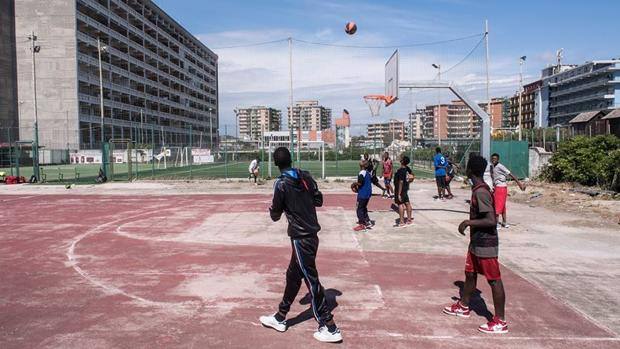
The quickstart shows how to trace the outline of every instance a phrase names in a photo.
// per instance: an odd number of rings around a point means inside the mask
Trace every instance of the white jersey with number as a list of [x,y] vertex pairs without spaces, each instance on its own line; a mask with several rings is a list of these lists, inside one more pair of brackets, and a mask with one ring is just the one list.
[[258,163],[256,159],[254,159],[250,164],[248,170],[249,168],[249,172],[252,173],[258,168]]

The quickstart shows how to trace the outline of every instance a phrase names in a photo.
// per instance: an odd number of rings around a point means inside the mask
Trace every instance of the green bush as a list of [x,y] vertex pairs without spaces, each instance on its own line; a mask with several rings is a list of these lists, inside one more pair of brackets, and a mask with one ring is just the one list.
[[581,136],[570,139],[560,143],[557,151],[552,157],[547,167],[542,171],[542,178],[555,182],[577,182],[584,185],[597,185],[610,190],[620,191],[620,138],[613,135],[606,136],[586,137]]

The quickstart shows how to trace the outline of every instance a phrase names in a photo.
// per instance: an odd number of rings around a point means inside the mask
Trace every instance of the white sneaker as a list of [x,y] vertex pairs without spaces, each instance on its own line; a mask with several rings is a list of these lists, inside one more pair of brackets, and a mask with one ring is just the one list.
[[497,229],[498,231],[501,230],[502,226],[500,223],[497,223],[496,227],[496,231]]
[[325,342],[333,343],[340,342],[343,340],[340,330],[338,328],[333,332],[329,332],[327,326],[321,326],[314,334],[314,338],[318,340],[318,341]]
[[275,317],[275,314],[267,316],[260,316],[259,320],[263,326],[272,328],[280,332],[285,332],[287,328],[286,324],[286,320],[282,321],[283,322],[278,322]]
[[506,223],[502,223],[502,227],[506,229],[510,228],[510,224]]

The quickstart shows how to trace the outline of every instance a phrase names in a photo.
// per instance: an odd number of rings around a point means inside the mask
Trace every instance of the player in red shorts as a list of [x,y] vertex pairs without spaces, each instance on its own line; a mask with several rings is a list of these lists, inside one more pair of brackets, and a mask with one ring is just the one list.
[[470,219],[462,222],[458,227],[459,233],[464,234],[465,228],[470,227],[470,242],[465,267],[465,283],[461,299],[454,304],[443,309],[444,313],[466,318],[470,316],[469,304],[471,295],[476,288],[477,274],[483,274],[491,287],[495,312],[495,316],[487,323],[478,327],[479,331],[486,333],[508,333],[508,328],[504,313],[505,303],[505,294],[500,272],[498,258],[498,239],[494,203],[490,189],[483,179],[484,173],[488,163],[482,156],[472,156],[469,160],[466,171],[467,175],[473,182],[472,194],[470,204]]

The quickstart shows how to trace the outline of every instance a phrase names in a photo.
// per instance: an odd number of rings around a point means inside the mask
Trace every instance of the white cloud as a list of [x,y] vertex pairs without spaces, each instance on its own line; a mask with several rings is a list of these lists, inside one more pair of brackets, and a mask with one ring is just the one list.
[[[285,29],[274,29],[266,31],[236,31],[206,34],[197,36],[219,55],[220,124],[235,125],[234,108],[239,106],[262,105],[271,106],[285,111],[288,103],[289,69],[288,46],[286,41],[267,45],[238,48],[217,49],[218,46],[229,46],[281,39],[290,36],[303,37],[303,33],[295,33]],[[351,112],[354,124],[369,122],[368,109],[361,97],[366,94],[384,93],[384,62],[391,55],[392,49],[359,49],[325,46],[317,46],[294,42],[293,59],[294,99],[318,99],[323,105],[332,108],[335,118],[344,107]],[[436,70],[431,67],[431,63],[440,62],[445,68],[454,65],[477,43],[473,40],[467,42],[471,46],[435,46],[401,50],[401,80],[430,80],[436,77]],[[486,94],[483,45],[471,57],[448,74],[447,78],[457,82],[476,99],[484,101]],[[491,96],[510,95],[516,88],[519,76],[502,73],[515,62],[507,59],[495,59],[491,71]],[[404,118],[411,107],[406,90],[400,92],[405,96],[389,110],[385,115]],[[433,91],[416,91],[414,95],[415,103],[421,106],[427,103],[437,103],[437,93]],[[320,29],[311,34],[309,40],[334,42],[328,39],[335,35],[328,29]],[[369,34],[353,41],[377,45],[378,36]],[[454,98],[443,93],[443,103]]]

